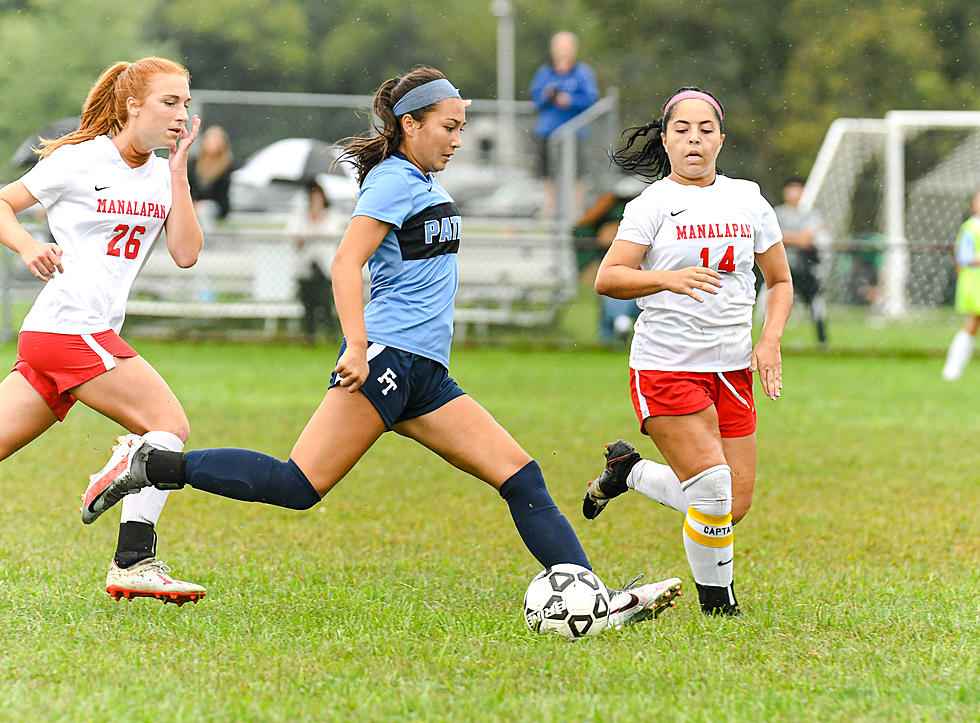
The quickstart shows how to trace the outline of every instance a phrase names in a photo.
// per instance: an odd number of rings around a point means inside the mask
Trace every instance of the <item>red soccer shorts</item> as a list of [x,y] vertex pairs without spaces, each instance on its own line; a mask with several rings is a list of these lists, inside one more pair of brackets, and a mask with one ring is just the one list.
[[139,355],[111,329],[100,333],[77,335],[27,331],[19,333],[17,358],[14,367],[40,395],[62,422],[68,411],[77,400],[68,390],[72,389],[115,367],[115,358],[127,358]]
[[756,428],[756,413],[753,400],[752,373],[747,369],[722,372],[638,371],[630,368],[631,397],[643,432],[643,423],[647,418],[660,415],[677,416],[695,413],[714,405],[718,413],[721,436],[727,438],[743,437],[752,434]]

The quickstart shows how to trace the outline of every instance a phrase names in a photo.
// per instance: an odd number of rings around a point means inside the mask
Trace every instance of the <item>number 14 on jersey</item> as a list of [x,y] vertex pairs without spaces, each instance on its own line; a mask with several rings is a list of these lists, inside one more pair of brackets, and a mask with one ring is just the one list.
[[[735,265],[734,246],[729,245],[725,251],[717,267],[719,271],[731,273],[735,271]],[[700,253],[700,257],[702,266],[707,268],[711,268],[708,247],[703,247]]]

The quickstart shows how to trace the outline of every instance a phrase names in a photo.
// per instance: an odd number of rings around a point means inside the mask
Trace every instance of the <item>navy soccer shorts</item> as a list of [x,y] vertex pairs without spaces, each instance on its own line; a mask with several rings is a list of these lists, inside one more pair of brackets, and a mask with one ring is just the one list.
[[[465,393],[449,375],[445,367],[432,359],[392,347],[372,342],[368,345],[367,356],[370,370],[368,378],[360,389],[376,409],[389,429],[399,422],[419,417],[441,407],[453,399]],[[338,386],[337,373],[331,374],[330,387]],[[347,346],[345,341],[340,347],[338,358],[342,355]]]

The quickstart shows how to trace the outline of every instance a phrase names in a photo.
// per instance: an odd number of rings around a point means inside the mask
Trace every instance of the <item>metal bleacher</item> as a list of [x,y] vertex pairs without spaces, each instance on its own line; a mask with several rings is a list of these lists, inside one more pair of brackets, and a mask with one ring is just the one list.
[[[303,273],[293,237],[283,231],[264,229],[231,229],[209,232],[198,263],[187,269],[178,268],[170,258],[163,239],[150,255],[133,288],[127,310],[128,316],[212,319],[262,319],[266,333],[274,333],[281,320],[300,319],[304,311],[296,296],[296,280]],[[515,230],[497,229],[465,233],[459,252],[459,282],[456,301],[457,332],[464,335],[469,324],[477,328],[498,324],[526,327],[543,326],[553,321],[560,306],[575,294],[574,260],[570,242],[549,231],[525,229]],[[308,241],[313,248],[303,253],[304,257],[314,254],[327,273],[340,236],[325,236]],[[365,268],[365,292],[369,285]]]

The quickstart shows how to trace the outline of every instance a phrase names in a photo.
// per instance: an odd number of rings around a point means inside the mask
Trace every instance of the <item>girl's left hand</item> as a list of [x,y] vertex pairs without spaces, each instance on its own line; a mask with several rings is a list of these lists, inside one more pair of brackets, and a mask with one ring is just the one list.
[[759,378],[764,392],[770,399],[774,400],[780,396],[782,385],[781,356],[779,344],[770,342],[761,339],[752,352],[749,371],[759,371]]
[[174,145],[170,147],[169,164],[171,172],[178,171],[186,171],[188,154],[189,149],[198,135],[199,128],[201,122],[199,116],[195,115],[192,120],[190,131],[182,127],[180,137]]

